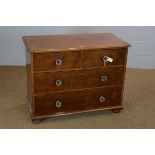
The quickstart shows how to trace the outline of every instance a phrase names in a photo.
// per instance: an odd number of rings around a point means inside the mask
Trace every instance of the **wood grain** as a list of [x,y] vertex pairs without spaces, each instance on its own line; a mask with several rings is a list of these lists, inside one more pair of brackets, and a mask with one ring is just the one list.
[[[33,53],[34,70],[35,71],[39,71],[56,70],[68,69],[75,68],[79,68],[81,65],[81,52],[79,51],[70,51],[66,52],[57,52],[43,53],[45,54],[40,53],[36,54],[37,53]],[[56,60],[58,59],[62,60],[62,64],[60,66],[56,65]]]
[[[35,116],[47,115],[63,113],[75,112],[83,110],[87,111],[85,110],[95,109],[95,110],[103,108],[103,109],[109,107],[116,107],[121,105],[121,93],[122,87],[118,86],[116,87],[108,87],[88,90],[84,90],[67,92],[59,93],[61,92],[52,93],[41,95],[35,96],[35,105],[36,103],[35,112]],[[60,108],[57,108],[56,106],[56,102],[57,100],[61,101],[62,105]],[[99,99],[100,96],[104,96],[106,100],[102,104],[99,100]]]
[[[87,112],[99,110],[112,109],[116,112],[119,112],[123,108],[122,104],[124,84],[128,49],[130,44],[109,33],[104,34],[88,34],[66,35],[33,36],[23,37],[24,42],[27,50],[26,54],[27,60],[27,87],[28,101],[30,104],[31,116],[32,120],[40,120],[47,117],[64,115],[83,112]],[[103,63],[103,56],[107,56],[113,59],[112,63],[109,62]],[[56,59],[60,59],[63,63],[59,66],[55,64]],[[101,96],[105,97],[105,102],[101,103],[99,100],[100,95]],[[61,80],[62,84],[59,86],[56,85],[56,80]],[[56,105],[56,101],[60,101],[62,105],[58,108]],[[106,76],[107,80],[101,82],[101,76]]]
[[114,35],[110,33],[99,33],[97,34],[83,34],[65,35],[57,35],[39,36],[27,36],[23,37],[23,40],[27,49],[27,51],[37,53],[41,52],[42,53],[49,51],[60,51],[71,50],[69,51],[76,50],[85,50],[103,48],[113,48],[128,47],[131,45],[126,42],[122,40]]
[[[83,88],[100,87],[114,85],[122,85],[123,79],[124,69],[123,65],[122,67],[111,67],[92,69],[84,69],[80,70],[64,71],[51,72],[43,73],[35,73],[34,76],[34,89],[35,93],[47,92],[56,91],[79,89]],[[107,76],[107,81],[102,82],[101,79],[101,77],[102,75]],[[62,81],[62,85],[60,86],[56,86],[56,80],[60,80]]]
[[32,69],[31,58],[31,54],[30,53],[26,53],[26,69],[27,83],[27,102],[29,105],[31,115],[33,115],[33,113],[34,111],[33,112],[34,106],[33,108],[34,102],[33,87],[33,76]]
[[[121,65],[125,65],[126,61],[126,57],[127,53],[125,48],[122,48],[118,49],[103,49],[97,50],[83,51],[82,54],[83,52],[82,63],[83,63],[82,66],[85,67],[101,67],[108,66]],[[106,62],[104,65],[103,57],[106,56],[107,56],[113,59],[113,60],[112,64],[111,62]]]

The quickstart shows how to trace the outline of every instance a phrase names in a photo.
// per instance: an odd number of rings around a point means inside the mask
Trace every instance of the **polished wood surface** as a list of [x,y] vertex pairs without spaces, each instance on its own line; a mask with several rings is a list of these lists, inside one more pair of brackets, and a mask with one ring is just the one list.
[[[127,52],[126,54],[126,50],[125,48],[122,48],[118,49],[105,49],[97,50],[83,51],[82,56],[82,64],[83,62],[82,66],[85,67],[101,67],[110,66],[121,65],[125,65],[126,61],[125,60],[126,56]],[[104,63],[103,58],[105,56],[107,56],[112,58],[113,59],[113,63],[109,62]]]
[[[66,35],[38,36],[28,36],[23,38],[27,51],[26,50],[27,62],[27,89],[28,101],[30,108],[32,121],[36,121],[41,120],[47,117],[64,115],[78,113],[109,109],[113,110],[115,112],[120,112],[123,107],[122,103],[124,86],[125,74],[127,59],[128,47],[131,45],[110,33],[104,34],[88,34]],[[108,56],[114,60],[111,62],[103,62],[103,56]],[[57,108],[56,103],[57,101],[61,101],[61,106]],[[60,86],[56,85],[57,79],[62,82]],[[98,98],[105,97],[105,101],[101,102]],[[61,65],[56,64],[56,60],[61,60]],[[107,77],[102,82],[101,77],[103,76]]]
[[[123,66],[121,67],[111,67],[92,69],[84,69],[80,70],[62,71],[53,72],[41,73],[35,73],[34,76],[34,89],[35,93],[46,92],[56,91],[65,90],[82,89],[94,87],[100,87],[114,85],[122,85],[123,81],[124,68]],[[56,84],[56,80],[60,80],[62,81],[62,85],[58,86]],[[106,76],[107,78],[107,80],[102,82],[101,80],[101,76]]]
[[29,106],[31,113],[32,115],[33,111],[33,100],[34,96],[33,95],[33,91],[32,86],[33,88],[32,79],[32,74],[31,70],[32,72],[31,58],[31,54],[26,52],[26,69],[27,83],[27,102]]
[[[34,64],[34,71],[38,71],[55,70],[60,70],[64,69],[79,68],[81,65],[81,51],[70,51],[66,52],[57,52],[43,53],[45,54],[40,53],[36,54],[37,53],[33,54]],[[56,65],[56,60],[59,59],[63,62],[62,63],[61,65]]]
[[[107,107],[113,107],[120,106],[121,104],[121,93],[122,87],[118,86],[116,87],[111,87],[99,88],[95,89],[70,91],[49,93],[43,95],[39,95],[35,96],[35,100],[36,104],[35,113],[36,116],[45,115],[58,114],[70,112],[74,112],[82,110],[99,109]],[[60,101],[62,104],[60,108],[56,107],[56,101]],[[101,103],[99,99],[101,96],[105,97],[105,102],[103,102]]]
[[125,48],[130,46],[131,45],[122,40],[114,35],[110,33],[99,33],[95,34],[81,34],[63,35],[57,35],[39,36],[27,36],[23,37],[24,42],[27,49],[27,51],[32,52],[37,52],[35,53],[41,52],[43,53],[47,51],[53,51],[76,50],[85,50],[103,48],[116,48],[125,47]]

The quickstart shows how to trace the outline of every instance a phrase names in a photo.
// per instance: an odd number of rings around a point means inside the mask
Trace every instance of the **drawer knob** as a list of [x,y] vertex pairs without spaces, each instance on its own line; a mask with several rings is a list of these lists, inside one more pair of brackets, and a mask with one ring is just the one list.
[[58,99],[56,102],[56,107],[59,108],[63,105],[62,104]]
[[56,80],[56,86],[61,86],[62,85],[62,81],[60,80]]
[[103,60],[104,64],[106,62],[111,62],[112,64],[113,60],[113,59],[107,56],[103,56]]
[[102,82],[107,81],[108,77],[107,79],[107,76],[103,75],[102,74],[101,79]]
[[59,66],[62,64],[62,60],[60,59],[56,59],[55,63],[58,67]]
[[99,100],[101,103],[105,102],[106,98],[105,100],[105,97],[101,96],[100,95]]

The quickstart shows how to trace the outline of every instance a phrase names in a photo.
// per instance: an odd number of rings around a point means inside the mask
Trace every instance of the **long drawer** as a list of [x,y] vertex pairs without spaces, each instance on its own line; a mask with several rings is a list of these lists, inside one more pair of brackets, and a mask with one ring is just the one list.
[[81,111],[86,111],[92,109],[99,109],[111,107],[116,107],[121,105],[121,95],[122,87],[120,86],[116,86],[114,87],[108,87],[93,89],[89,89],[74,91],[57,92],[42,94],[44,95],[39,95],[35,96],[35,111],[34,115],[36,116],[47,115],[57,114],[64,113],[69,113]]
[[108,67],[104,68],[88,69],[75,70],[67,71],[48,72],[36,73],[34,75],[34,92],[37,93],[45,92],[58,91],[70,90],[87,88],[98,87],[108,86],[115,85],[122,85],[123,80],[124,68],[123,66],[119,67]]

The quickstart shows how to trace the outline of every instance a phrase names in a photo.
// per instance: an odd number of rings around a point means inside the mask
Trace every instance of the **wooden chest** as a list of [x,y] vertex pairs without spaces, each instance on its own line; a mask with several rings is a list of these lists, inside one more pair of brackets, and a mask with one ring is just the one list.
[[119,112],[123,108],[122,103],[124,83],[128,49],[129,45],[128,43],[109,33],[103,34],[87,34],[65,35],[34,36],[27,36],[23,37],[26,48],[27,72],[27,97],[31,115],[32,121],[39,121],[47,117],[86,112],[109,109],[115,112]]

